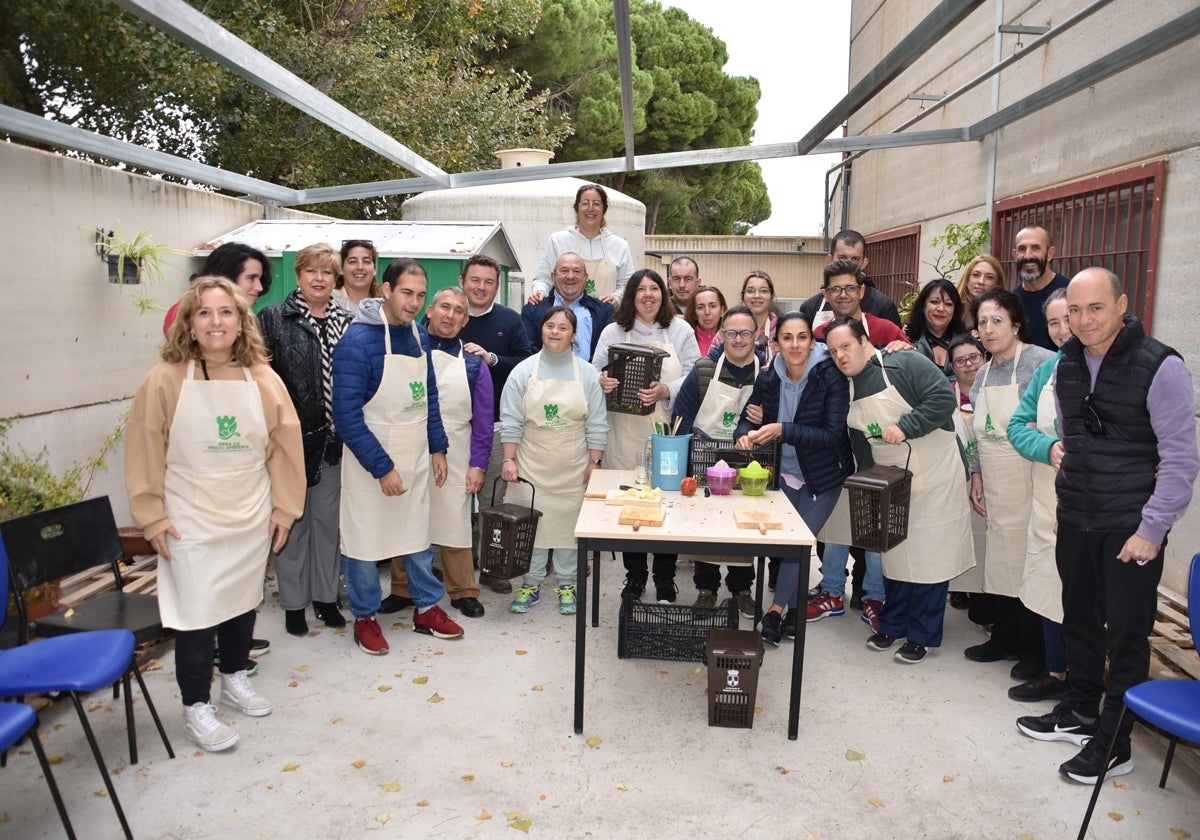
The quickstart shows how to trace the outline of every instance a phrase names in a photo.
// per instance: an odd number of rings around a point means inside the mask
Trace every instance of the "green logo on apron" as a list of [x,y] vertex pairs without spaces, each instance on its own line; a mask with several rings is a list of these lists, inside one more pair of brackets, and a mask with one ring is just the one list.
[[723,417],[723,428],[728,429],[734,425],[736,418],[736,412],[724,412]]
[[543,427],[549,429],[559,429],[569,425],[559,417],[559,408],[558,404],[543,404],[543,408],[545,416],[545,420]]
[[992,441],[1000,441],[1005,440],[1005,436],[997,432],[996,428],[989,413],[985,417],[983,432],[981,438]]
[[974,455],[976,445],[974,441],[967,441],[965,448],[965,452],[968,459],[971,459]]
[[229,440],[234,437],[240,437],[237,427],[237,420],[235,416],[216,416],[217,427],[220,440],[225,441]]
[[412,398],[414,402],[419,402],[424,399],[426,391],[425,383],[417,381],[409,382],[409,386],[412,393]]
[[557,419],[559,408],[556,404],[546,404],[544,407],[545,416],[547,421]]
[[869,423],[867,429],[868,435],[872,437],[882,437],[882,429],[880,425],[876,423]]
[[596,288],[595,281],[589,278],[585,284],[585,292],[590,295],[594,295]]

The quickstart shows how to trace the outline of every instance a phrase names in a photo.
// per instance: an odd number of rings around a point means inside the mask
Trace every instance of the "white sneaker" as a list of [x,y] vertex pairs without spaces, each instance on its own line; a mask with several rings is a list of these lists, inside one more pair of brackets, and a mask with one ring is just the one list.
[[220,702],[226,705],[231,706],[250,716],[265,716],[270,714],[273,709],[272,704],[264,697],[258,694],[254,689],[244,669],[232,674],[221,674],[222,684]]
[[219,721],[216,717],[217,707],[207,703],[197,703],[184,708],[185,733],[190,740],[207,751],[221,751],[233,746],[239,740],[239,734],[231,727]]

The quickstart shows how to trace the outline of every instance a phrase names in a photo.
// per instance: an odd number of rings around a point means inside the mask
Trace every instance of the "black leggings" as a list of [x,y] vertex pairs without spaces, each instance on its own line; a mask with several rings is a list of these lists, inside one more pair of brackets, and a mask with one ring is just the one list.
[[218,643],[221,655],[220,671],[227,674],[246,669],[255,621],[254,609],[212,627],[198,630],[176,631],[176,676],[184,706],[210,702],[210,688],[212,679],[214,640]]

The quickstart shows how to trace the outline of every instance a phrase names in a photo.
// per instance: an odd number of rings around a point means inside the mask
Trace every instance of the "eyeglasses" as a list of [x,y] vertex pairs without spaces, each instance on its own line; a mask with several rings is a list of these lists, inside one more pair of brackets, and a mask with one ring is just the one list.
[[828,286],[824,287],[824,290],[835,296],[851,295],[857,293],[860,288],[860,284],[853,284],[855,285],[837,286]]
[[957,368],[963,368],[969,365],[977,365],[983,362],[984,358],[982,354],[976,352],[953,359],[952,365]]
[[732,340],[739,337],[744,340],[749,340],[753,338],[756,331],[748,329],[740,330],[725,329],[721,331],[723,336],[728,340]]
[[1094,435],[1100,436],[1104,435],[1104,431],[1103,424],[1095,408],[1092,403],[1092,394],[1088,394],[1083,397],[1081,404],[1081,408],[1083,415],[1083,420],[1086,431]]
[[361,247],[370,250],[374,250],[374,246],[372,240],[362,239],[350,239],[348,240],[343,240],[341,244],[341,250],[349,252],[348,251],[356,247]]

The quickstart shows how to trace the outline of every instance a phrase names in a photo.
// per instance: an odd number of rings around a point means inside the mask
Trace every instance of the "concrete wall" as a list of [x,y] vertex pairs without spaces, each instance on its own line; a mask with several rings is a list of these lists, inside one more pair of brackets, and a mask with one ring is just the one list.
[[[147,229],[156,242],[189,251],[213,237],[252,220],[268,218],[311,218],[311,214],[271,207],[190,188],[9,143],[0,145],[0,219],[7,270],[0,276],[0,291],[10,309],[0,340],[0,417],[21,416],[8,435],[8,443],[34,451],[46,448],[52,468],[59,469],[91,456],[122,417],[141,379],[158,358],[163,312],[138,314],[130,288],[107,283],[107,269],[94,248],[94,230],[99,227],[129,236]],[[163,282],[143,289],[164,307],[175,301],[202,261],[190,257],[167,257]],[[90,492],[110,495],[119,522],[129,522],[122,475],[123,449],[109,458],[109,468],[97,475]]]
[[[1194,280],[1200,271],[1195,235],[1200,217],[1200,50],[1194,38],[1004,128],[998,137],[994,175],[996,201],[1151,161],[1167,160],[1158,259],[1153,335],[1178,348],[1200,385],[1200,290]],[[850,226],[867,234],[913,224],[921,225],[921,280],[932,279],[937,251],[928,243],[948,223],[988,218],[989,138],[976,142],[870,152],[854,163],[849,199]],[[1194,0],[1164,0],[1147,4],[1115,2],[1000,73],[999,104],[1001,109],[1195,7]],[[992,65],[998,0],[984,4],[849,120],[850,134],[887,133],[918,112],[921,103],[905,99],[910,92],[947,94]],[[937,4],[931,0],[857,0],[853,3],[850,85],[857,83]],[[1200,505],[1194,505],[1172,532],[1164,583],[1180,593],[1186,591],[1186,563],[1200,546]],[[915,124],[910,130],[963,127],[992,113],[992,84],[990,80],[946,108]],[[1074,0],[1007,0],[1002,5],[1004,22],[1056,26],[1085,5]],[[1002,55],[1013,55],[1018,36],[1004,35]],[[1026,46],[1035,36],[1021,36]]]

